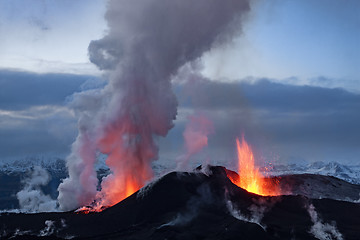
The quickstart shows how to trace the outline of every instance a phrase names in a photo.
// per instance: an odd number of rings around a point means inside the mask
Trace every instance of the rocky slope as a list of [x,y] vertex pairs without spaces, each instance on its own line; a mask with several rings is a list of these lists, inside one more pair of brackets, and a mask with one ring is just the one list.
[[59,239],[73,238],[80,239],[318,239],[322,236],[325,239],[360,239],[360,221],[358,217],[360,213],[360,205],[356,203],[326,199],[312,199],[301,195],[293,196],[263,197],[248,192],[236,186],[228,178],[224,167],[210,167],[205,169],[199,169],[193,172],[172,172],[155,181],[116,205],[98,213],[83,214],[74,212],[56,213],[23,214],[3,213],[0,217],[0,231],[3,239],[40,239],[44,238]]

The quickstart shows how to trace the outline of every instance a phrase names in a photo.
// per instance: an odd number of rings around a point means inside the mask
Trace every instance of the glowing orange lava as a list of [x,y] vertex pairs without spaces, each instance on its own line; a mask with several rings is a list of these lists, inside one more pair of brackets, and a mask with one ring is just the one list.
[[143,186],[138,184],[132,177],[133,176],[127,176],[125,177],[119,181],[118,179],[114,181],[113,182],[114,186],[110,196],[110,194],[108,194],[107,198],[102,198],[102,196],[100,192],[98,198],[99,199],[94,200],[94,202],[88,206],[85,206],[81,207],[75,211],[75,213],[82,214],[87,214],[96,212],[100,212],[107,208],[112,206],[128,197],[137,191]]
[[248,191],[259,195],[268,196],[272,196],[281,195],[280,189],[277,182],[273,180],[268,178],[264,178],[264,176],[260,173],[258,168],[255,165],[253,152],[250,146],[248,145],[243,136],[241,143],[238,138],[236,141],[237,148],[238,166],[238,170],[239,178],[235,178],[232,176],[228,175],[229,179],[235,184],[240,187]]
[[139,169],[139,176],[130,174],[118,176],[116,178],[113,174],[106,176],[110,181],[103,185],[103,191],[99,192],[95,200],[88,206],[84,206],[76,210],[75,212],[81,214],[87,214],[96,212],[100,212],[114,205],[128,197],[140,189],[145,184],[142,184],[142,180],[138,179],[142,176]]

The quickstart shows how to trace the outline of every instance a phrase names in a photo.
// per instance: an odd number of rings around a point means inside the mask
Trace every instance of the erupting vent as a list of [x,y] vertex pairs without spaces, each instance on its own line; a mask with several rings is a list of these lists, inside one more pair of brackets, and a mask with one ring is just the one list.
[[272,196],[281,195],[281,191],[277,182],[271,179],[266,178],[260,173],[258,168],[255,165],[254,156],[253,152],[251,148],[245,140],[244,136],[242,136],[242,140],[236,139],[237,152],[238,164],[238,171],[239,177],[234,179],[234,176],[228,174],[229,179],[235,184],[240,187],[248,191],[259,195],[268,196]]

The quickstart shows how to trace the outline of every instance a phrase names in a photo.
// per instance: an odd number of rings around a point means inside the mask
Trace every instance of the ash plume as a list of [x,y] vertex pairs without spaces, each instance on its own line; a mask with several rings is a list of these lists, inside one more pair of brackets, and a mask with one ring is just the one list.
[[[70,210],[90,203],[95,200],[103,206],[114,204],[140,188],[152,177],[151,162],[158,158],[158,149],[155,137],[164,137],[172,127],[177,113],[177,100],[171,88],[171,78],[177,74],[177,70],[186,63],[196,60],[215,45],[225,43],[241,30],[241,22],[244,16],[249,10],[249,0],[171,0],[110,0],[108,4],[106,16],[109,30],[106,36],[99,40],[92,41],[89,46],[89,57],[91,61],[106,72],[108,77],[108,84],[102,89],[79,93],[75,95],[72,103],[78,116],[79,134],[72,147],[72,152],[67,159],[69,177],[60,184],[58,201],[62,210]],[[99,153],[107,155],[106,162],[112,173],[102,181],[101,191],[97,191],[98,182],[94,167]]]

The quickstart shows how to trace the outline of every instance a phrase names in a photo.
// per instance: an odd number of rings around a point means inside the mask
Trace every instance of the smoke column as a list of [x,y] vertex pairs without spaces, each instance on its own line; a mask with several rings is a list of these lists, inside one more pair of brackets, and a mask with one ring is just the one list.
[[[67,159],[69,175],[59,186],[59,203],[62,210],[69,210],[90,203],[96,199],[102,205],[111,205],[121,200],[141,187],[152,177],[151,162],[157,159],[158,149],[155,140],[157,136],[165,136],[172,127],[177,111],[177,101],[171,89],[171,79],[182,65],[198,58],[216,44],[224,43],[240,30],[242,17],[250,10],[248,0],[133,0],[113,0],[108,2],[106,17],[109,29],[107,35],[100,40],[92,41],[89,46],[89,56],[91,61],[108,74],[108,83],[103,89],[80,93],[74,96],[73,104],[79,119],[79,134],[72,147],[72,152]],[[94,166],[98,152],[107,155],[106,164],[110,167],[112,174],[102,180],[101,191],[97,191],[98,183]]]
[[35,166],[32,170],[30,175],[23,181],[24,185],[24,188],[16,194],[19,202],[20,208],[23,211],[31,213],[38,212],[50,212],[57,211],[57,202],[48,195],[44,194],[40,186],[44,186],[48,184],[50,180],[50,176],[48,172],[44,169],[39,166]]
[[178,169],[182,170],[187,168],[189,163],[190,158],[195,154],[200,152],[202,149],[208,145],[208,135],[214,132],[214,128],[213,123],[204,115],[199,113],[195,113],[189,116],[188,115],[188,120],[187,124],[183,133],[184,141],[185,139],[185,144],[186,154],[181,156],[176,160],[178,161],[177,168]]

